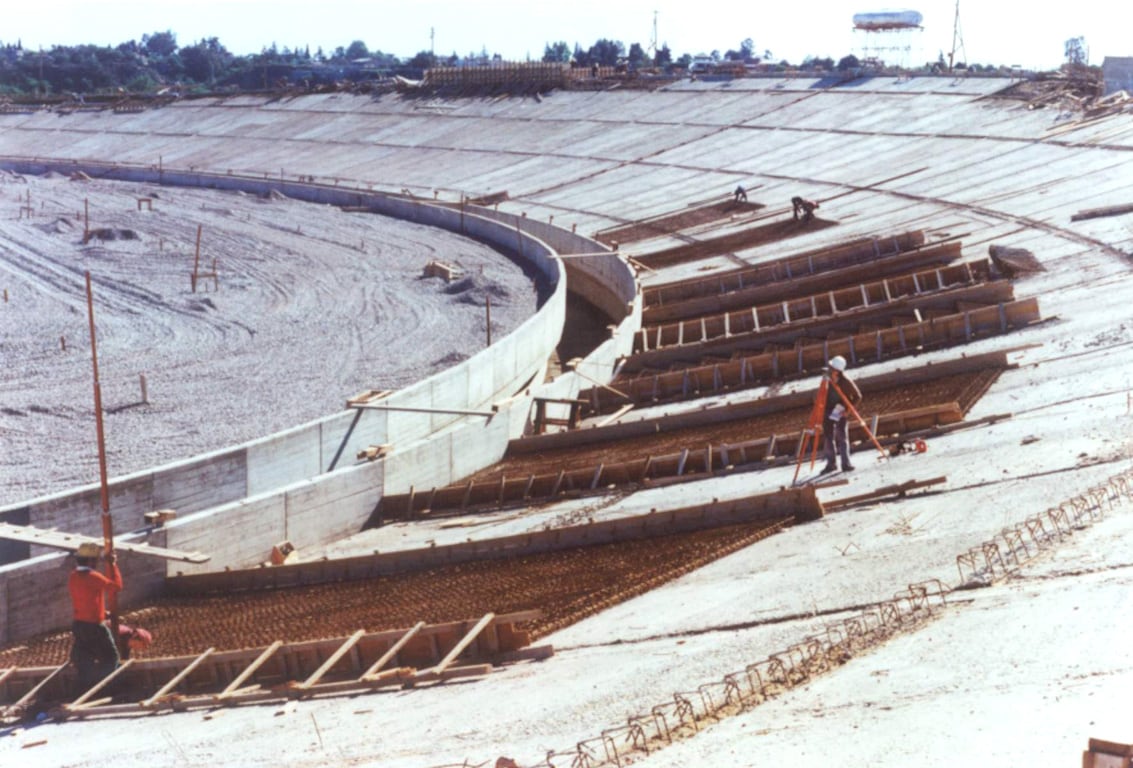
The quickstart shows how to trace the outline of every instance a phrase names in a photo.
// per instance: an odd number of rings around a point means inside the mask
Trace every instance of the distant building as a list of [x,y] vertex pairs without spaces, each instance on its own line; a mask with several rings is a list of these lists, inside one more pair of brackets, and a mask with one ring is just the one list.
[[1102,69],[1105,87],[1104,93],[1107,95],[1123,89],[1133,95],[1133,57],[1107,57],[1103,60]]

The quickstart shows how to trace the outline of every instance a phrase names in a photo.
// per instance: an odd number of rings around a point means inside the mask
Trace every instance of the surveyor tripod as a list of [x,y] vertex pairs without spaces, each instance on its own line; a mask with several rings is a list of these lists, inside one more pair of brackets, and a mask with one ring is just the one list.
[[792,483],[796,482],[804,457],[810,452],[811,469],[813,468],[817,454],[818,436],[820,430],[824,431],[828,428],[824,423],[826,404],[829,388],[833,388],[847,411],[857,422],[879,452],[882,459],[887,458],[887,454],[857,410],[836,383],[828,374],[823,374],[807,424],[800,441],[795,473]]

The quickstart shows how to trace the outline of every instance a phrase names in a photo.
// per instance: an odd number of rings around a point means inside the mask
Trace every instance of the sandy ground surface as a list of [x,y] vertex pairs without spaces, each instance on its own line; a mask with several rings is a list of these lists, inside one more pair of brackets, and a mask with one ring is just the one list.
[[[39,177],[0,173],[0,482],[0,506],[99,481],[85,274],[91,273],[109,474],[113,477],[243,442],[332,413],[361,390],[399,388],[471,356],[487,342],[485,301],[490,297],[493,336],[503,336],[536,310],[537,288],[520,266],[485,244],[403,221],[281,198],[101,181],[73,181],[56,174]],[[424,264],[435,259],[460,267],[463,276],[455,282],[423,277]],[[217,280],[204,278],[191,290],[199,226],[201,272],[216,270]],[[90,230],[107,233],[83,243],[84,219],[89,209]],[[141,401],[144,375],[148,403]]]

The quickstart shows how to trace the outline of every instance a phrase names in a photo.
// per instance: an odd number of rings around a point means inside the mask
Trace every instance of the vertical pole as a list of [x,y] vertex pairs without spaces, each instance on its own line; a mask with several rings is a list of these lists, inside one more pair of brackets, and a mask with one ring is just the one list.
[[[94,317],[91,277],[89,271],[85,274],[91,346],[93,377],[93,391],[96,422],[100,484],[100,496],[104,542],[104,547],[107,557],[107,575],[111,576],[111,565],[108,558],[114,553],[113,544],[113,527],[110,511],[104,434],[103,415],[97,357],[96,333]],[[111,621],[112,636],[118,643],[118,626],[117,593],[111,590],[108,596],[108,605]]]
[[490,295],[486,297],[487,342],[487,346],[491,346],[492,342],[491,327],[491,304]]
[[90,235],[89,224],[89,199],[84,197],[84,235],[83,242],[86,243],[89,239]]
[[194,264],[192,276],[192,285],[194,294],[196,290],[196,284],[199,273],[200,244],[203,225],[198,224]]

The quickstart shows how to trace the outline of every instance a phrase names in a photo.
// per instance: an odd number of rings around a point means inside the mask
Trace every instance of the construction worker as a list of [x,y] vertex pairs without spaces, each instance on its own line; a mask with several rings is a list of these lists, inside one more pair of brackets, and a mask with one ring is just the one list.
[[747,202],[747,196],[745,188],[741,185],[737,185],[734,191],[734,203]]
[[820,207],[817,202],[805,199],[795,195],[791,200],[793,208],[793,216],[795,220],[800,220],[800,212],[802,212],[802,221],[811,221],[814,217],[813,211]]
[[73,609],[71,662],[75,665],[81,690],[86,691],[118,667],[120,658],[115,640],[105,621],[105,595],[108,591],[119,592],[124,585],[113,552],[108,559],[110,576],[104,575],[96,570],[103,551],[101,546],[93,542],[83,542],[75,553],[77,563],[69,578],[69,588]]
[[142,653],[148,649],[152,642],[152,635],[148,630],[138,627],[132,627],[121,623],[118,628],[118,646],[121,650],[121,660],[130,659],[133,654]]
[[824,453],[827,462],[820,474],[827,474],[837,470],[836,457],[840,458],[842,470],[848,472],[854,469],[849,457],[848,426],[848,412],[847,403],[855,408],[862,399],[862,395],[858,387],[845,373],[847,364],[844,356],[838,355],[829,359],[827,372],[828,382],[823,421]]

